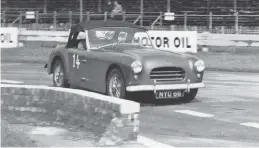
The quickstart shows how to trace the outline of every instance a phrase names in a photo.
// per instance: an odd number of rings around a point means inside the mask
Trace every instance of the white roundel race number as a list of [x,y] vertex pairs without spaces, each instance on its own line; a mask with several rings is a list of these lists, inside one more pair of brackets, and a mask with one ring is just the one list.
[[73,68],[75,68],[79,69],[80,64],[79,55],[73,54]]

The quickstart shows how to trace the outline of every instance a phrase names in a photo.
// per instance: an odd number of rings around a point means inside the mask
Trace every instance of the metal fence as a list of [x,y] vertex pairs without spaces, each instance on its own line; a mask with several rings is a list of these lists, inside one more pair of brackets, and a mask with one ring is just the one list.
[[[174,21],[165,21],[165,16],[163,12],[143,12],[142,14],[138,13],[129,13],[123,12],[121,16],[120,20],[129,22],[144,26],[150,29],[160,29],[183,30],[196,31],[200,32],[223,33],[231,34],[235,33],[250,34],[259,34],[259,15],[246,15],[235,13],[228,15],[215,15],[211,13],[208,15],[201,15],[185,13],[179,14],[174,14]],[[73,11],[60,13],[55,12],[51,13],[40,13],[36,11],[35,19],[26,19],[25,13],[21,12],[17,15],[13,15],[2,13],[1,16],[1,26],[12,26],[29,29],[36,30],[68,30],[72,25],[85,20],[106,20],[110,19],[110,14],[106,12],[104,13],[97,13],[85,12],[86,13],[71,12]]]

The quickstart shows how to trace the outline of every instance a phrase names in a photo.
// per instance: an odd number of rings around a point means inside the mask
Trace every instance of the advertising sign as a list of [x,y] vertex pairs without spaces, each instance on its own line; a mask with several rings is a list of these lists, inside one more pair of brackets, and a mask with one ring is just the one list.
[[15,28],[12,27],[8,28],[0,28],[1,40],[1,42],[0,47],[3,48],[14,48],[18,46],[18,28]]
[[27,11],[26,14],[26,19],[35,19],[35,12],[33,11]]
[[135,35],[134,38],[134,42],[137,43],[141,44],[142,46],[146,46],[150,45],[148,37],[151,41],[154,47],[158,49],[164,50],[168,50],[174,52],[186,52],[197,53],[197,32],[195,31],[149,31],[149,37],[147,35],[140,33]]
[[164,20],[171,21],[175,20],[175,13],[171,12],[167,12],[163,15],[165,15],[164,18]]

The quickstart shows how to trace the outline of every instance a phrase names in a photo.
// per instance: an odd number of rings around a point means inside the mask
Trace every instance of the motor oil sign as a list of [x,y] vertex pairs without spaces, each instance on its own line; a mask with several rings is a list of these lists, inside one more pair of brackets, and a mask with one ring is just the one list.
[[149,46],[151,41],[152,43],[152,44],[155,48],[163,50],[167,50],[175,52],[188,52],[197,53],[197,32],[195,31],[149,31],[148,34],[150,35],[148,35],[144,33],[139,33],[134,36],[134,41],[135,43],[139,43],[142,46]]
[[18,46],[18,28],[0,28],[0,33],[1,37],[0,35],[1,39],[0,46],[2,48],[14,48]]

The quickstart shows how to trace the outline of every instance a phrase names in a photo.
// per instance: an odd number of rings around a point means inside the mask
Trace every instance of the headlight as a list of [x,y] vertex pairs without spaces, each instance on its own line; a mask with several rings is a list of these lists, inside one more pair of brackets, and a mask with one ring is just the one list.
[[199,61],[196,61],[194,65],[197,72],[201,72],[205,70],[205,65],[203,61],[201,60],[197,60]]
[[137,74],[141,72],[142,70],[142,63],[140,61],[136,61],[132,63],[131,66],[132,69],[135,74]]

